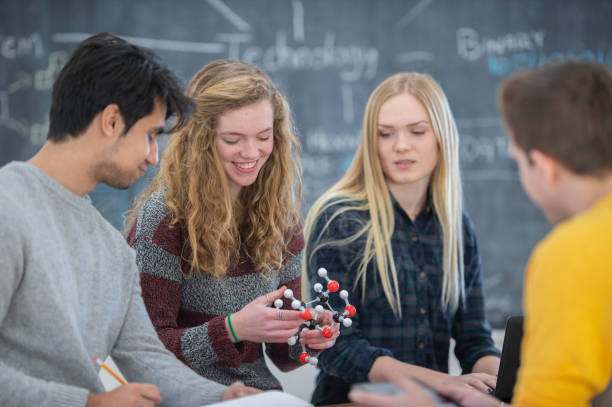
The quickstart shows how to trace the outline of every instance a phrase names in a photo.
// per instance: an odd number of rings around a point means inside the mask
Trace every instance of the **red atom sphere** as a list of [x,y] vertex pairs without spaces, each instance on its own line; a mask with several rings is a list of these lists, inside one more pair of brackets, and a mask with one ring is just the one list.
[[330,338],[334,335],[329,327],[324,327],[322,331],[322,335],[326,338]]
[[300,354],[300,360],[302,364],[307,364],[308,362],[307,358],[310,356],[308,353],[304,352]]
[[311,314],[309,310],[310,309],[305,309],[305,311],[299,315],[304,320],[310,320],[311,318]]
[[337,292],[339,288],[339,283],[335,280],[331,280],[327,285],[328,290],[331,292]]
[[347,305],[344,310],[348,312],[348,316],[351,317],[355,315],[356,313],[356,308],[352,305]]

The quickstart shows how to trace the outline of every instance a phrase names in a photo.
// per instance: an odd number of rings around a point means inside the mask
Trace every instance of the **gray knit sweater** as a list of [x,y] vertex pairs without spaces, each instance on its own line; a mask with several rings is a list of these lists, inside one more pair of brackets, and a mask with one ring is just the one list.
[[[141,271],[141,284],[145,305],[161,340],[175,355],[202,376],[224,384],[239,380],[250,386],[265,390],[281,388],[280,384],[266,366],[261,343],[244,341],[234,345],[229,339],[225,324],[226,314],[237,312],[252,300],[284,285],[293,290],[296,296],[300,296],[302,255],[304,243],[301,227],[291,231],[281,270],[273,272],[271,278],[265,279],[254,268],[249,260],[243,254],[237,264],[229,268],[225,279],[218,280],[209,275],[194,275],[187,277],[190,267],[185,258],[184,250],[188,235],[182,226],[170,227],[170,216],[161,191],[157,191],[147,198],[128,237],[128,241],[137,251],[136,261]],[[299,343],[290,348],[286,343],[265,344],[267,355],[282,370],[289,370],[300,366],[299,357],[301,350]],[[285,308],[291,309],[289,300],[285,300]]]
[[89,392],[103,392],[104,388],[98,375],[99,368],[93,360],[94,355],[104,359],[110,354],[128,381],[153,383],[159,387],[164,401],[162,405],[193,406],[218,401],[225,387],[202,378],[175,358],[160,342],[150,322],[142,300],[135,256],[119,232],[104,220],[88,198],[74,195],[41,170],[26,163],[13,162],[0,169],[0,407],[43,406],[85,406]]

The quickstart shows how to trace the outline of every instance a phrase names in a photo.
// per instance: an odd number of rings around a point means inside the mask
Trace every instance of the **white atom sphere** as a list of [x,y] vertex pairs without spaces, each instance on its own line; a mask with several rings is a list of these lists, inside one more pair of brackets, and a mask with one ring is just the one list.
[[301,331],[302,332],[308,331],[310,329],[306,327],[303,327]]
[[317,274],[318,272],[318,276],[323,278],[327,276],[327,270],[324,268],[319,268]]
[[297,341],[297,337],[295,336],[293,336],[288,339],[288,344],[291,346],[295,345]]
[[286,291],[285,289],[284,296],[285,298],[289,299],[293,297],[293,291],[291,289],[287,289]]
[[352,325],[352,320],[349,318],[345,318],[342,323],[343,323],[344,326],[348,328],[349,327]]
[[348,292],[345,290],[341,290],[339,294],[340,298],[343,299],[347,299],[348,297]]
[[298,300],[293,300],[291,304],[292,308],[298,310],[296,309],[300,309],[301,305],[301,302]]
[[277,308],[281,308],[283,305],[283,301],[280,299],[276,299],[274,302],[274,306]]
[[312,366],[316,366],[318,363],[318,359],[315,357],[314,356],[310,356],[309,358],[309,362]]
[[315,283],[313,287],[314,291],[319,293],[320,292],[324,289],[323,288],[322,284],[318,283]]
[[321,305],[317,305],[315,308],[316,311],[320,313],[323,311],[323,306]]

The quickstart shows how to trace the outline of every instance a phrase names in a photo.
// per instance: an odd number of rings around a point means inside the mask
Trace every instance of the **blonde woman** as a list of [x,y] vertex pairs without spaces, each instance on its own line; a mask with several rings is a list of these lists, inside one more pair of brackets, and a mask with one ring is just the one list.
[[[428,75],[416,73],[400,73],[388,78],[374,90],[366,106],[361,144],[347,173],[312,206],[305,223],[306,247],[306,268],[312,284],[318,267],[326,267],[331,277],[345,287],[352,287],[351,298],[358,304],[352,327],[343,330],[334,348],[322,352],[319,358],[320,371],[312,402],[316,405],[346,402],[350,383],[389,380],[396,375],[415,377],[434,387],[445,381],[456,381],[490,393],[495,386],[499,352],[494,346],[485,313],[480,270],[480,259],[473,227],[463,211],[458,156],[458,134],[447,99],[438,84]],[[456,340],[455,353],[465,374],[457,378],[447,375],[450,337]]]
[[[285,286],[299,296],[301,283],[303,236],[298,216],[300,179],[294,156],[298,147],[286,101],[265,73],[249,64],[232,60],[220,60],[205,65],[190,82],[187,94],[195,100],[197,107],[190,121],[172,137],[163,157],[160,171],[128,218],[128,242],[136,250],[144,301],[160,339],[179,359],[203,376],[224,384],[239,380],[258,389],[280,389],[280,385],[265,365],[261,344],[266,342],[266,351],[274,363],[283,371],[299,367],[300,344],[289,347],[286,340],[296,333],[302,321],[298,312],[288,307],[280,311],[268,305],[283,297]],[[325,349],[334,344],[335,336],[327,340],[318,331],[301,333],[300,341],[316,350]]]

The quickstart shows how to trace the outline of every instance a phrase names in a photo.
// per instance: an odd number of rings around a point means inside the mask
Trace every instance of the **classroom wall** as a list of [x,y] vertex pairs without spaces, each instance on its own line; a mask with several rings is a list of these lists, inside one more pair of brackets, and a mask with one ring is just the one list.
[[[521,189],[515,165],[509,156],[495,104],[495,90],[502,79],[514,71],[555,59],[590,58],[612,66],[612,2],[605,0],[515,0],[271,0],[132,0],[81,1],[73,0],[0,1],[0,164],[29,158],[46,141],[51,85],[75,44],[94,32],[109,31],[152,49],[185,81],[201,67],[214,59],[232,57],[252,62],[270,73],[290,102],[302,147],[304,210],[346,171],[359,141],[361,117],[368,95],[382,79],[399,71],[417,71],[431,73],[446,91],[459,128],[466,209],[473,221],[479,238],[488,312],[493,326],[502,328],[507,315],[521,313],[522,273],[532,246],[550,229],[545,220]],[[131,200],[148,184],[156,169],[151,169],[145,178],[127,191],[117,191],[101,184],[90,196],[104,216],[118,228]]]

